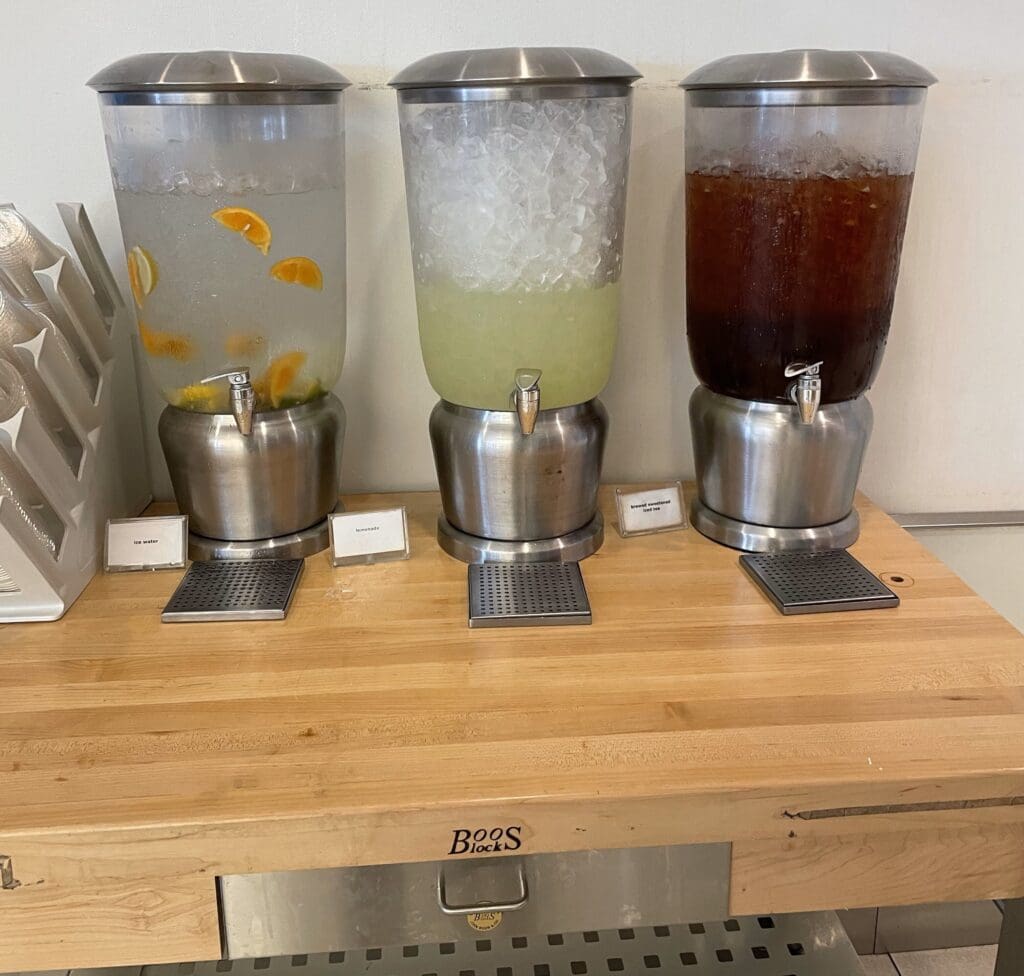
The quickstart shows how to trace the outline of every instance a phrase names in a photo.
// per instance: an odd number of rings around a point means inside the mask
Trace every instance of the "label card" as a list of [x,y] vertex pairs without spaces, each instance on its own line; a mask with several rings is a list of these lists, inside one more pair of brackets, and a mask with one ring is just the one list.
[[330,552],[334,566],[376,563],[409,558],[410,550],[405,507],[399,507],[368,512],[354,512],[329,515]]
[[109,572],[120,572],[182,568],[186,562],[188,529],[187,515],[115,519],[107,520],[104,551],[104,571]]
[[616,490],[616,502],[618,513],[618,529],[622,537],[683,529],[687,527],[687,523],[681,482],[677,482],[659,488],[634,491]]

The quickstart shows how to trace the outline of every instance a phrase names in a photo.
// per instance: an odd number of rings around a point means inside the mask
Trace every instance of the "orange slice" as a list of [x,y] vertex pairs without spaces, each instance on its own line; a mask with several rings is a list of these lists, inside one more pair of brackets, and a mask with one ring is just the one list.
[[268,254],[272,236],[270,228],[266,221],[256,213],[246,208],[225,207],[212,213],[211,217],[230,230],[242,235],[244,239],[259,249],[264,255]]
[[228,397],[226,388],[222,385],[208,384],[195,384],[178,389],[171,399],[174,406],[184,409],[202,412],[225,412],[228,408]]
[[250,361],[258,355],[265,341],[263,336],[250,333],[235,333],[227,337],[224,344],[225,354],[235,362]]
[[138,324],[140,338],[146,352],[151,356],[161,358],[170,358],[183,362],[187,362],[193,359],[195,352],[192,339],[186,335],[162,331],[150,328],[146,323],[140,320]]
[[269,391],[268,382],[265,374],[252,380],[252,384],[255,395],[257,407],[261,409],[269,405]]
[[269,272],[270,276],[283,282],[297,284],[316,290],[323,290],[323,278],[321,270],[315,261],[307,257],[299,256],[284,258],[272,266]]
[[262,391],[272,407],[277,408],[291,388],[307,358],[306,352],[294,351],[275,358],[270,364],[266,372],[256,386],[258,391]]
[[157,283],[158,275],[157,264],[149,252],[140,246],[134,246],[127,255],[127,263],[130,287],[137,306],[141,308],[145,299],[153,290]]

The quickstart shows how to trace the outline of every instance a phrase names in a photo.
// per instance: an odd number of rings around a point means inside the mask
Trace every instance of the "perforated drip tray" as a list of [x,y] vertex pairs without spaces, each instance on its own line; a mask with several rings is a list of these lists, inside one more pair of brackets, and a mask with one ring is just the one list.
[[141,976],[216,976],[230,972],[236,976],[489,976],[585,976],[678,974],[682,976],[862,976],[861,965],[834,911],[803,914],[737,918],[713,922],[502,938],[499,930],[458,942],[376,948],[318,954],[143,967]]
[[787,615],[852,610],[879,609],[899,606],[899,597],[845,550],[835,549],[826,551],[743,555],[739,560],[742,567],[782,613]]
[[587,624],[592,622],[591,608],[578,562],[538,562],[534,563],[486,563],[470,564],[468,568],[469,603],[469,624],[470,628],[489,627],[536,626]]
[[279,620],[285,617],[292,600],[304,563],[303,559],[261,559],[257,560],[217,560],[193,562],[162,613],[162,622],[202,622]]

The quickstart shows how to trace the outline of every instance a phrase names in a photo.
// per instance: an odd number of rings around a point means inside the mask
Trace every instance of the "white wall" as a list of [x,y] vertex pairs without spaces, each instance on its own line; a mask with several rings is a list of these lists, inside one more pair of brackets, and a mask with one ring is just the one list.
[[1024,323],[1020,299],[1024,268],[1024,81],[1019,43],[1024,35],[1024,5],[1017,0],[897,0],[749,2],[738,0],[587,0],[507,0],[499,4],[454,0],[446,4],[376,0],[184,0],[136,5],[108,0],[3,0],[4,55],[0,62],[0,88],[5,94],[0,122],[0,197],[13,200],[46,231],[61,237],[53,200],[83,200],[123,280],[124,265],[95,102],[83,83],[96,69],[117,58],[141,51],[220,47],[305,53],[331,63],[358,83],[348,95],[349,353],[339,390],[350,414],[344,481],[345,489],[428,487],[435,482],[425,422],[434,398],[422,371],[417,342],[394,93],[383,85],[394,70],[431,51],[476,46],[567,44],[605,48],[638,65],[646,76],[637,94],[627,232],[621,341],[613,377],[604,397],[613,421],[606,470],[609,481],[666,478],[693,474],[685,405],[694,381],[685,346],[681,199],[682,99],[675,82],[700,63],[729,53],[806,46],[895,50],[923,63],[941,78],[929,102],[889,350],[872,394],[877,424],[862,484],[883,506],[900,511],[1024,508],[1024,401],[1018,386],[1024,361]]

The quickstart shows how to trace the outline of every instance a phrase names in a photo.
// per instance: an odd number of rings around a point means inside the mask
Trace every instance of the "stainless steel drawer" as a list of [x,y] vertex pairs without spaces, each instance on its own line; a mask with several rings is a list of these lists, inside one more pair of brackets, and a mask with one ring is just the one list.
[[260,957],[372,947],[458,941],[493,934],[497,937],[638,926],[728,917],[730,844],[711,844],[628,849],[227,876],[220,878],[221,924],[228,958]]

